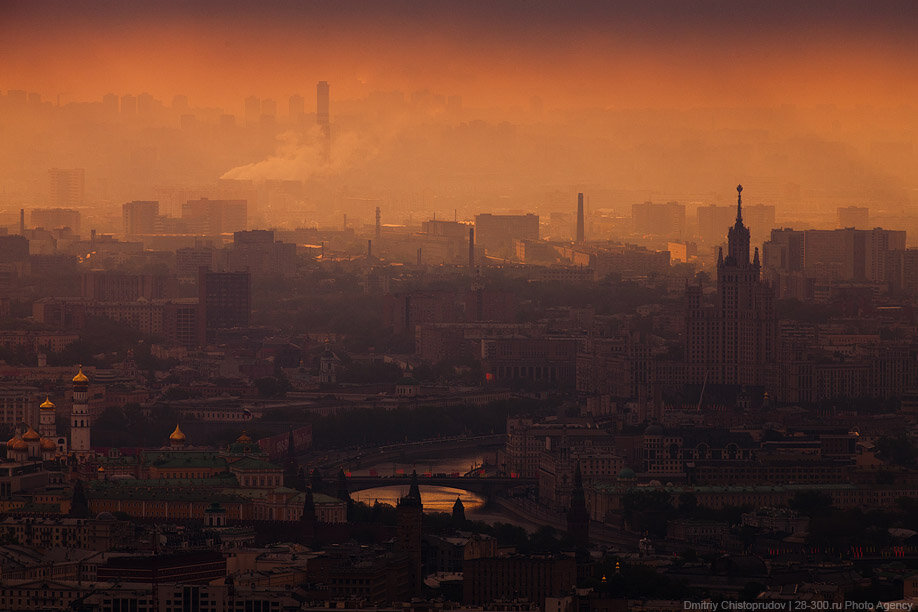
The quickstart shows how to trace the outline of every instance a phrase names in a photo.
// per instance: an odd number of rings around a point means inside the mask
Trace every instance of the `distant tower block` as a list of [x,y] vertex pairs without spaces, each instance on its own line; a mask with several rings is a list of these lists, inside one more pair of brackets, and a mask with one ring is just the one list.
[[331,136],[330,131],[330,120],[329,85],[327,81],[321,81],[317,83],[317,110],[316,114],[317,122],[322,132],[323,144],[323,150],[325,161],[330,159]]
[[583,193],[578,193],[577,221],[576,232],[576,242],[579,244],[585,241],[584,207],[584,198]]
[[375,212],[375,237],[378,242],[381,236],[381,212],[380,207],[376,207]]
[[475,232],[474,227],[469,227],[469,243],[468,262],[469,274],[472,275],[474,274],[475,266]]

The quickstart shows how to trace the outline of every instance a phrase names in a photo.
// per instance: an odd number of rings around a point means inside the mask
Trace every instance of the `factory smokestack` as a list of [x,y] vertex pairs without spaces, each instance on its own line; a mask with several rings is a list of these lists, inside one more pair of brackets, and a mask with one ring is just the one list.
[[368,240],[367,243],[367,259],[372,259],[372,240]]
[[380,207],[376,207],[375,212],[375,237],[378,242],[381,237],[381,212]]
[[24,235],[25,233],[24,209],[20,209],[20,227],[19,231],[20,235]]
[[584,242],[585,238],[584,209],[584,198],[583,193],[578,193],[577,219],[576,234],[576,241],[579,245]]

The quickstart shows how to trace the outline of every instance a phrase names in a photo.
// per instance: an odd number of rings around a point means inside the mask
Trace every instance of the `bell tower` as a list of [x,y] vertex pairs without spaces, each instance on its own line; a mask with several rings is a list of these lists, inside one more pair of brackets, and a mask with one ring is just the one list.
[[42,437],[50,439],[57,437],[56,424],[56,414],[55,405],[48,396],[46,399],[40,406],[39,432]]
[[91,451],[91,434],[90,417],[88,407],[88,389],[89,379],[82,371],[81,365],[78,374],[72,378],[73,391],[71,417],[70,448],[79,456],[85,456]]

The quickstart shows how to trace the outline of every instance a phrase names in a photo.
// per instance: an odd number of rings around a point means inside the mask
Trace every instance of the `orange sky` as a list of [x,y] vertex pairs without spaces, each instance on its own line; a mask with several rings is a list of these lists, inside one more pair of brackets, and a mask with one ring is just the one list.
[[753,8],[742,2],[653,1],[644,3],[508,1],[489,8],[488,3],[428,2],[158,2],[28,2],[5,0],[0,9],[0,89],[25,89],[67,101],[97,99],[105,93],[149,93],[168,102],[175,93],[189,94],[194,104],[220,105],[235,111],[247,94],[284,100],[297,91],[310,100],[316,80],[331,81],[335,98],[356,97],[374,90],[430,90],[463,96],[466,106],[527,105],[532,95],[542,97],[547,108],[558,106],[667,107],[704,106],[769,106],[777,104],[899,105],[913,101],[918,90],[918,51],[911,32],[918,31],[918,9],[910,2],[776,2]]

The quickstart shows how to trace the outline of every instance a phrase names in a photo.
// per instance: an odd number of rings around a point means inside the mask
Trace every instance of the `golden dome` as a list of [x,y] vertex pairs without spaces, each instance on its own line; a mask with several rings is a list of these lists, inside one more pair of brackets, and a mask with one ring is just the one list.
[[40,443],[40,448],[43,450],[55,450],[57,447],[54,441],[47,438],[41,438]]
[[11,447],[18,437],[18,433],[14,433],[14,436],[11,438],[6,442],[6,446],[9,448]]
[[170,441],[184,441],[186,438],[185,434],[181,431],[179,425],[177,424],[175,429],[169,437]]
[[39,441],[42,437],[32,427],[28,427],[30,428],[23,434],[22,439],[27,442],[35,441]]
[[97,472],[101,472],[99,473],[105,472],[105,471],[104,467],[100,466],[99,466],[97,470]]
[[28,450],[28,443],[21,438],[17,437],[12,442],[10,447],[14,450]]
[[243,433],[237,438],[236,442],[239,443],[250,443],[252,440],[247,434],[244,430]]
[[77,375],[73,377],[72,382],[77,383],[85,383],[90,382],[88,378],[82,371],[82,366],[80,365],[79,371]]
[[51,402],[48,396],[46,396],[46,399],[40,406],[41,409],[51,409],[55,408],[55,403]]

